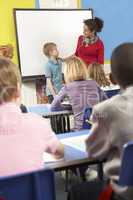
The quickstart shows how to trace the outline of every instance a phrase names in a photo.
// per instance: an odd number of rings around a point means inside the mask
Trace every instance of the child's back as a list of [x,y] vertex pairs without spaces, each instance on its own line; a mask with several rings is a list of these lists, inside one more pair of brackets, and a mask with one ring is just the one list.
[[69,83],[64,86],[60,92],[58,96],[56,96],[53,103],[52,104],[52,108],[61,106],[61,100],[66,96],[70,97],[69,98],[70,104],[72,105],[72,109],[74,114],[74,123],[75,121],[74,129],[75,131],[78,130],[82,129],[83,119],[84,109],[89,106],[89,107],[93,107],[94,105],[107,98],[103,91],[100,88],[94,80],[82,80],[80,81],[74,81]]
[[20,173],[33,170],[37,170],[43,167],[44,163],[43,158],[43,152],[46,151],[58,157],[63,156],[63,148],[55,135],[52,131],[50,125],[42,117],[27,113],[22,113],[19,105],[20,101],[21,87],[21,80],[19,71],[17,66],[8,59],[0,58],[0,149],[1,147],[0,156],[1,165],[0,168],[0,176],[3,176]]

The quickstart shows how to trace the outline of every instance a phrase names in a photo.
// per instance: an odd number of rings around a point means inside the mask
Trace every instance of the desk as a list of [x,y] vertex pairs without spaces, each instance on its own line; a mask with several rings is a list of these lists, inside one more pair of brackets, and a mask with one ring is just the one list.
[[[46,168],[50,168],[56,171],[66,170],[76,168],[81,166],[92,165],[97,164],[98,166],[98,174],[100,179],[102,180],[103,178],[103,162],[105,162],[105,160],[95,160],[89,159],[86,152],[83,152],[75,148],[73,148],[69,146],[65,146],[65,151],[64,160],[59,161],[51,163],[46,163],[45,166]],[[81,130],[83,131],[72,132],[65,134],[59,134],[58,137],[60,139],[62,139],[70,137],[78,136],[83,135],[88,135],[88,137],[90,133],[89,130]]]
[[104,92],[105,92],[109,99],[110,98],[113,96],[117,95],[120,91],[120,87],[116,85],[117,86],[109,86],[108,88],[108,86],[104,88],[102,88]]
[[61,133],[70,132],[70,125],[69,116],[72,115],[72,110],[61,110],[61,109],[57,111],[51,111],[51,105],[49,104],[36,104],[38,105],[34,105],[27,108],[28,112],[35,113],[45,118],[50,118],[50,119],[52,123],[53,128],[54,126],[54,132],[57,133]]

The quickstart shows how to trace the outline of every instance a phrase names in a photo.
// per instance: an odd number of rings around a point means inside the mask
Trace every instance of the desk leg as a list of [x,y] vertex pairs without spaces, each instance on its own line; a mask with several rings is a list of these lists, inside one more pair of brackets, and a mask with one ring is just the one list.
[[69,179],[69,170],[67,168],[65,171],[65,192],[68,192]]
[[56,131],[56,134],[59,134],[60,132],[59,122],[58,115],[53,116],[54,118],[55,127]]
[[103,180],[103,163],[101,163],[97,165],[98,172],[98,176],[100,180]]
[[63,116],[63,127],[65,133],[66,131],[66,118],[64,114]]
[[70,122],[69,115],[66,116],[67,120],[67,132],[70,132]]
[[58,133],[57,120],[56,116],[51,116],[50,119],[52,130],[56,133]]

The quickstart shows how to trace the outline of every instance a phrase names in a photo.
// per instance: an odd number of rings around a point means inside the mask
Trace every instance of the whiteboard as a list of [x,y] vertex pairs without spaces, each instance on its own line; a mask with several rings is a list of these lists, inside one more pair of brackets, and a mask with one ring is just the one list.
[[32,9],[28,10],[26,9],[20,10],[22,9],[15,9],[15,19],[18,48],[19,62],[22,77],[24,78],[28,77],[44,75],[44,68],[47,61],[47,58],[43,55],[43,51],[42,51],[44,43],[49,42],[53,42],[57,44],[60,53],[60,57],[66,57],[72,55],[75,51],[78,37],[82,34],[83,24],[83,20],[90,18],[92,18],[92,10],[79,10],[75,9],[71,10],[64,10],[58,9],[54,10],[46,9],[37,9],[39,10]]

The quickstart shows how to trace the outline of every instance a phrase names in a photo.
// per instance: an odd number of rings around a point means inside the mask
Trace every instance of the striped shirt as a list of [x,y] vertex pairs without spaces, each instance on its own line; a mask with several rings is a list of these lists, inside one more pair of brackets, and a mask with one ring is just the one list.
[[51,106],[51,109],[55,110],[55,109],[60,107],[62,106],[61,103],[65,97],[68,97],[71,105],[72,105],[72,109],[74,114],[74,131],[82,129],[83,119],[83,113],[84,109],[88,106],[92,107],[96,104],[106,99],[107,99],[107,97],[103,91],[100,88],[96,82],[97,81],[91,80],[82,80],[80,81],[75,81],[65,85],[60,91],[58,95],[56,96],[55,97],[53,102]]

